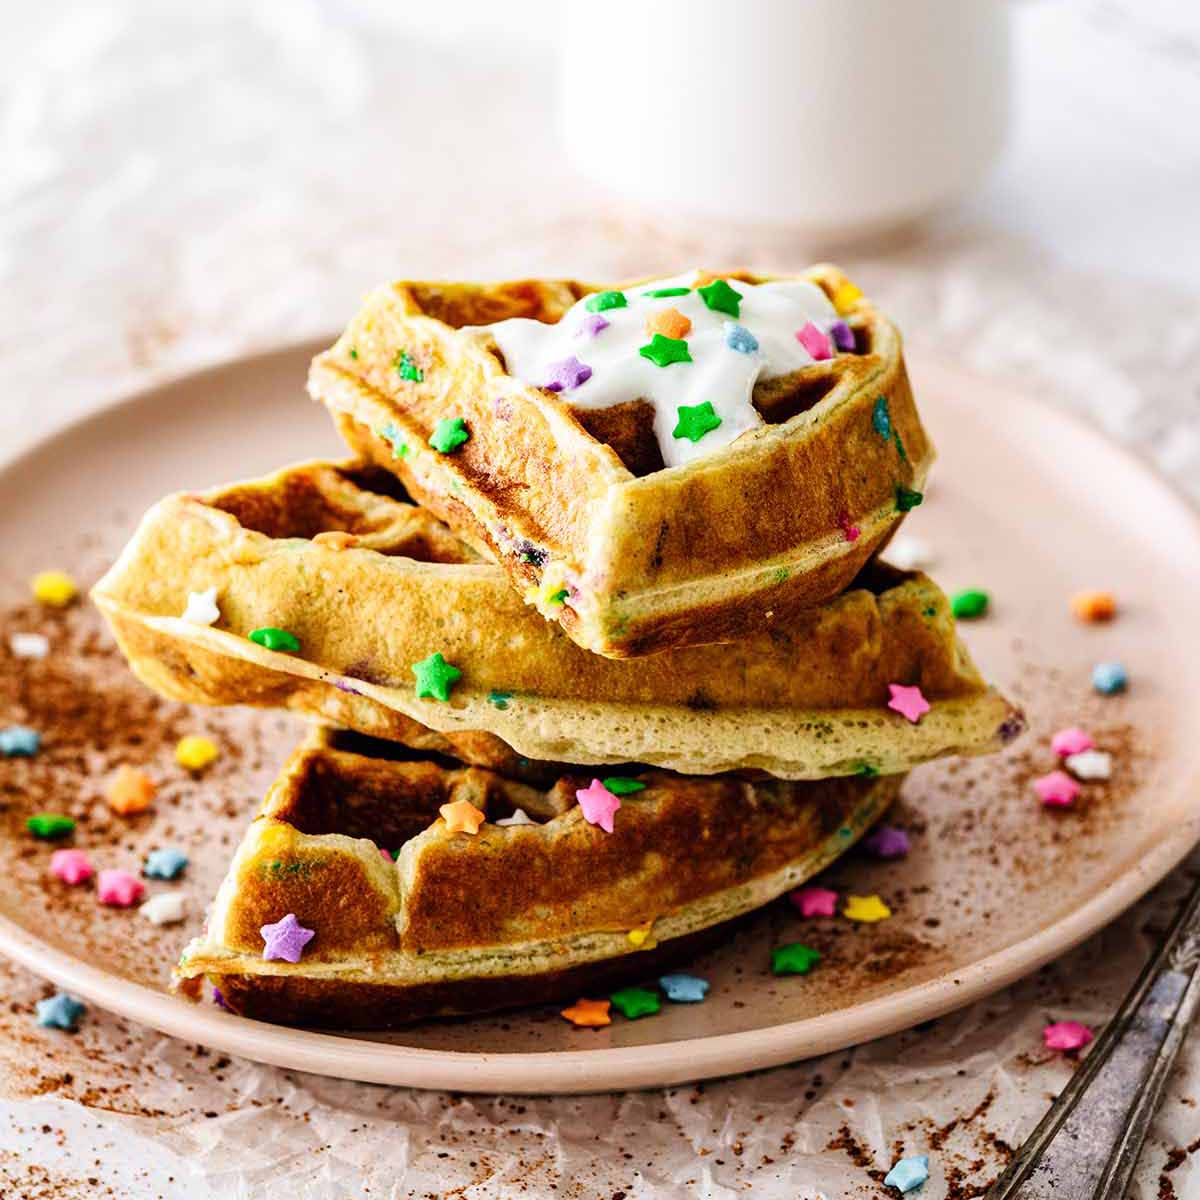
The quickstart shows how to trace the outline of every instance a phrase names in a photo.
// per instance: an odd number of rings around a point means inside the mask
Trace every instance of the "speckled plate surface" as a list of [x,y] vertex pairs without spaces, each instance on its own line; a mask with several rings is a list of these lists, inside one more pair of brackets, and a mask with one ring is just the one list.
[[[691,968],[713,981],[708,1001],[597,1031],[573,1029],[550,1008],[424,1025],[378,1037],[310,1033],[243,1020],[168,994],[169,963],[197,926],[249,813],[301,730],[280,714],[189,709],[155,700],[128,675],[89,605],[47,615],[28,603],[26,579],[37,568],[63,566],[89,585],[126,538],[141,511],[164,492],[262,473],[291,459],[341,453],[325,415],[305,399],[301,386],[312,347],[302,346],[203,372],[113,407],[0,469],[0,726],[16,720],[44,729],[45,745],[37,760],[0,760],[0,951],[95,1003],[177,1036],[278,1065],[368,1081],[478,1091],[566,1092],[661,1085],[777,1064],[865,1040],[926,1020],[1010,982],[1073,945],[1138,898],[1179,860],[1200,835],[1200,636],[1193,617],[1200,586],[1200,523],[1192,510],[1146,468],[1078,422],[1025,397],[921,361],[913,364],[915,386],[940,452],[928,498],[905,526],[939,551],[934,573],[947,590],[974,585],[994,594],[993,613],[963,630],[982,668],[1028,709],[1032,731],[1008,753],[988,761],[943,763],[914,772],[892,817],[912,834],[913,852],[904,862],[880,863],[853,853],[822,880],[841,892],[880,893],[894,909],[893,919],[870,927],[836,919],[803,922],[781,901]],[[136,869],[145,850],[168,843],[185,848],[193,860],[180,884],[149,883],[151,893],[180,886],[192,899],[185,925],[157,929],[132,911],[101,908],[88,888],[69,889],[47,874],[50,848],[23,833],[25,816],[44,807],[70,812],[80,821],[75,840],[98,865]],[[1029,782],[1054,766],[1048,736],[1065,723],[1087,727],[1116,760],[1111,783],[1089,783],[1071,810],[1043,810]],[[153,812],[128,820],[109,814],[101,796],[106,776],[126,760],[147,768],[161,785]],[[1110,625],[1080,627],[1068,615],[1068,595],[1086,587],[1110,587],[1121,596],[1122,615]],[[766,969],[771,945],[798,939],[820,948],[825,959],[811,976],[776,979]],[[220,762],[196,779],[174,766],[173,743],[184,732],[206,732],[224,746]],[[1090,666],[1099,660],[1123,659],[1133,681],[1127,695],[1105,699],[1090,690]],[[8,652],[8,634],[22,629],[46,632],[53,646],[46,660],[18,660]]]

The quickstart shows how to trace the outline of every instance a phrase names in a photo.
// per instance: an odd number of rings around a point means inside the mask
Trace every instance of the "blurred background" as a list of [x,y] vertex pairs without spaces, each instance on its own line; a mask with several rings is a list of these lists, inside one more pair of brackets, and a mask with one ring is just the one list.
[[207,362],[335,330],[369,286],[387,277],[494,277],[563,273],[604,280],[700,265],[787,268],[834,255],[898,318],[912,345],[1047,389],[1129,438],[1187,483],[1200,476],[1195,413],[1199,407],[1200,7],[1171,0],[863,0],[850,6],[827,0],[663,0],[654,6],[614,0],[600,6],[533,0],[392,4],[382,0],[207,0],[202,4],[108,0],[40,6],[7,0],[0,78],[0,346],[10,385],[0,418],[6,448],[30,442],[122,390]]

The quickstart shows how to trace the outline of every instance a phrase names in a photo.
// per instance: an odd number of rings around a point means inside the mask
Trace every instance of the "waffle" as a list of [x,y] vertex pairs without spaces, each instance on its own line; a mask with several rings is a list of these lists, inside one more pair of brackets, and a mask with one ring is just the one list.
[[[353,451],[398,475],[416,500],[444,520],[481,554],[489,550],[524,598],[586,650],[616,658],[747,637],[840,593],[888,539],[921,488],[934,453],[915,410],[896,329],[846,281],[837,269],[823,265],[800,276],[842,303],[854,349],[755,385],[752,400],[762,423],[714,452],[666,469],[645,400],[589,409],[511,376],[492,336],[473,327],[520,317],[553,324],[595,287],[566,280],[479,284],[399,282],[373,292],[336,343],[312,362],[308,391],[330,409]],[[440,421],[463,417],[470,440],[444,454],[430,446]],[[738,271],[723,278],[746,285],[786,280]]]
[[[563,999],[625,980],[647,978],[719,936],[720,928],[804,881],[843,853],[887,807],[899,789],[901,777],[795,783],[683,777],[651,770],[638,773],[645,790],[624,797],[611,835],[585,822],[573,795],[591,776],[571,771],[541,790],[485,770],[400,754],[395,746],[354,735],[315,730],[286,765],[237,851],[213,905],[205,933],[186,947],[175,973],[181,988],[194,994],[207,976],[229,1007],[248,1016],[309,1026],[382,1028],[433,1015],[473,1012]],[[290,913],[316,934],[298,963],[264,960],[260,928]],[[487,813],[476,836],[448,832],[438,806],[464,798]],[[502,826],[493,823],[519,809],[543,824]],[[399,851],[394,864],[379,851]]]
[[[760,770],[781,778],[815,778],[872,771],[887,776],[943,754],[988,752],[1021,729],[1020,715],[982,680],[957,636],[946,598],[928,578],[872,564],[848,593],[786,621],[770,621],[739,643],[690,647],[630,662],[589,654],[519,601],[499,567],[480,558],[427,512],[408,503],[390,473],[346,464],[308,463],[202,495],[178,494],[157,504],[93,594],[138,677],[167,697],[185,702],[286,707],[318,720],[540,782],[554,776],[556,763],[643,763],[691,774]],[[437,651],[464,673],[446,703],[417,697],[411,665]],[[890,683],[920,686],[933,708],[915,726],[887,708]],[[181,619],[190,592],[217,586],[220,620],[213,628]],[[269,650],[247,638],[262,626],[286,629],[300,639],[299,653]],[[331,531],[348,531],[358,543],[340,551],[310,539]]]

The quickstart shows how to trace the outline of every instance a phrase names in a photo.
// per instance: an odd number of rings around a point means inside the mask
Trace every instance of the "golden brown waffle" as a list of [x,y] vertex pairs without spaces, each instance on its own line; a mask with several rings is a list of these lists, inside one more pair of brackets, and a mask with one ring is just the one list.
[[[720,927],[803,882],[849,848],[896,796],[902,777],[795,783],[683,777],[651,770],[635,773],[645,790],[624,796],[611,835],[585,821],[574,797],[591,773],[571,770],[542,791],[485,771],[422,758],[387,758],[398,749],[357,735],[314,732],[285,766],[240,846],[216,897],[206,931],[184,950],[176,974],[186,990],[207,975],[229,1006],[249,1016],[280,1022],[339,1027],[386,1027],[432,1015],[471,1012],[574,997],[587,989],[649,976],[712,937]],[[261,928],[290,914],[315,934],[298,963],[264,960]],[[487,819],[475,835],[449,832],[438,807],[462,799],[485,811]],[[542,824],[502,826],[495,823],[519,809]],[[395,865],[380,849],[399,852]]]
[[[751,637],[842,591],[893,532],[924,480],[934,454],[914,407],[897,331],[865,298],[843,303],[857,350],[757,385],[753,402],[767,424],[689,465],[662,469],[643,404],[585,411],[509,375],[494,344],[462,329],[520,316],[554,323],[581,297],[598,289],[572,281],[531,281],[501,284],[396,283],[373,292],[334,346],[313,361],[308,390],[329,408],[354,451],[397,474],[415,497],[481,552],[490,549],[522,596],[581,646],[608,657],[630,657],[682,646]],[[471,438],[453,454],[437,453],[428,442],[440,419],[464,418]],[[833,296],[846,297],[848,280],[835,268],[821,265],[803,275]],[[724,278],[754,284],[782,278],[736,272]]]
[[[984,683],[959,640],[945,597],[928,578],[873,565],[853,589],[825,605],[766,625],[741,642],[685,648],[635,661],[611,661],[583,650],[516,598],[499,568],[478,558],[433,517],[400,498],[394,477],[377,470],[310,462],[249,483],[167,498],[149,511],[132,541],[93,592],[138,677],[165,695],[186,702],[287,707],[326,722],[540,781],[553,774],[552,764],[641,762],[694,774],[757,769],[782,778],[818,778],[867,771],[893,775],[940,754],[990,752],[1021,728],[1019,713]],[[437,652],[463,672],[447,703],[417,696],[411,665]],[[933,708],[915,726],[886,707],[890,683],[919,686]],[[189,593],[216,587],[221,620],[212,628],[182,620]],[[280,627],[300,639],[298,654],[270,650],[247,639],[252,630]],[[351,533],[358,544],[340,550],[310,539],[335,530]]]

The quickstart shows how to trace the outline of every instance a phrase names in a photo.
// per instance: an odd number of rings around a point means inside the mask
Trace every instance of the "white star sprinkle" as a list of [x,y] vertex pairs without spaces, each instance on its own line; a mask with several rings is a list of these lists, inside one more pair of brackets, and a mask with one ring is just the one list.
[[44,659],[49,651],[49,640],[42,634],[27,632],[18,632],[11,634],[9,642],[11,651],[15,657],[27,659]]
[[499,820],[495,823],[500,826],[518,826],[535,825],[539,823],[529,817],[527,813],[522,809],[516,808],[511,816]]
[[140,914],[156,925],[176,924],[186,917],[187,897],[184,892],[165,892],[156,895],[141,905],[139,909]]
[[1092,749],[1068,756],[1065,760],[1065,767],[1076,777],[1083,780],[1105,780],[1110,779],[1112,767],[1112,756],[1107,752]]
[[205,590],[197,592],[189,592],[187,605],[182,615],[182,620],[199,625],[211,626],[220,619],[220,612],[216,602],[217,587],[213,586]]
[[929,544],[914,537],[899,534],[891,541],[883,552],[886,561],[903,570],[927,570],[936,563],[936,554]]

